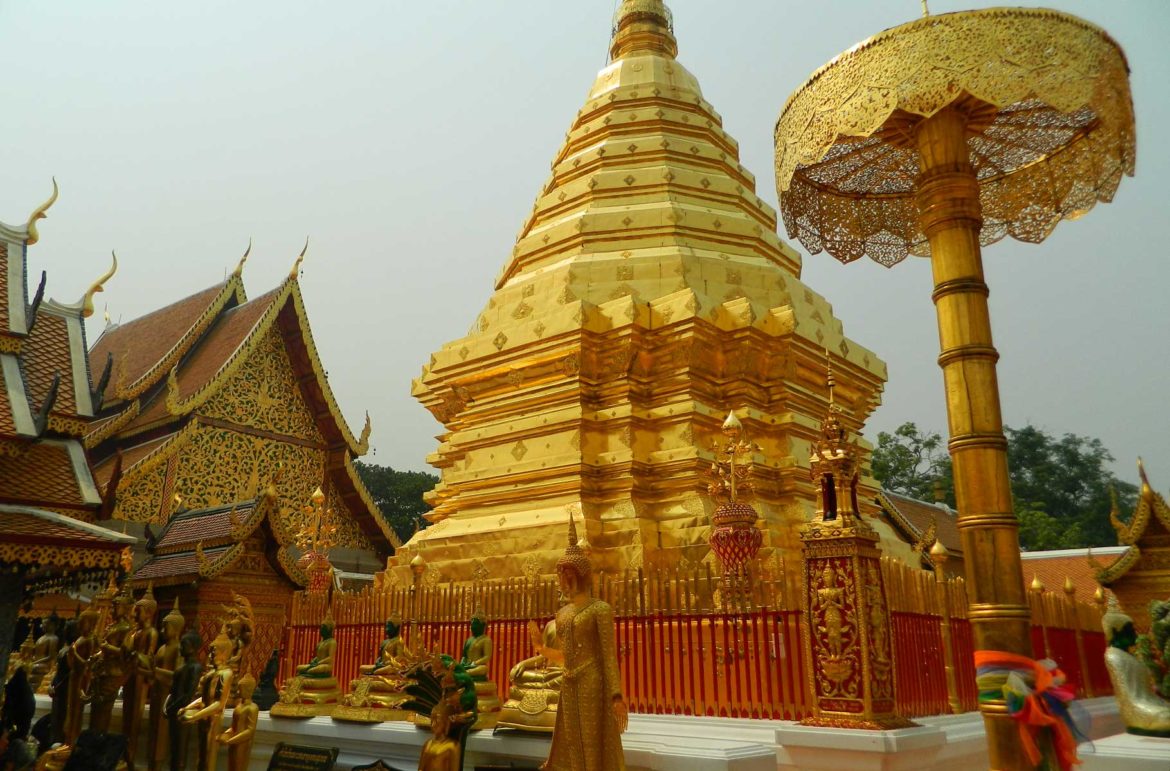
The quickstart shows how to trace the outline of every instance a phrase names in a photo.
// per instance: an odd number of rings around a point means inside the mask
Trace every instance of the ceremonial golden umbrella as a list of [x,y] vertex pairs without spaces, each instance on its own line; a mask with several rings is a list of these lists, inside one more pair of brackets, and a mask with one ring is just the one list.
[[[1029,242],[1041,242],[1061,219],[1071,219],[1112,198],[1123,174],[1133,175],[1135,142],[1127,63],[1118,45],[1104,31],[1074,16],[1043,9],[999,8],[926,17],[884,32],[852,48],[820,69],[788,99],[775,130],[777,187],[786,230],[814,253],[824,250],[845,263],[866,255],[889,267],[911,254],[931,258],[955,484],[970,601],[970,616],[977,649],[1030,656],[1029,611],[1019,559],[1017,519],[1013,515],[992,340],[980,248],[1007,235]],[[982,704],[993,769],[1029,768],[1018,731],[1001,698]]]

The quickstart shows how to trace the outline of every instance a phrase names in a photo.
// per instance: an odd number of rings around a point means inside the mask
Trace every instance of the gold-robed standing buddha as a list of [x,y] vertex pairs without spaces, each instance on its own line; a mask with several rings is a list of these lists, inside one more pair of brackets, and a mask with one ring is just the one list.
[[161,768],[170,745],[168,733],[169,724],[165,713],[166,702],[171,690],[175,672],[182,667],[184,662],[181,649],[180,640],[185,627],[185,620],[179,610],[177,597],[173,607],[164,618],[162,622],[164,641],[153,656],[149,689],[149,707],[147,760],[150,771]]
[[127,645],[131,631],[130,612],[134,599],[127,594],[121,593],[113,598],[112,613],[112,623],[106,627],[104,635],[96,653],[90,660],[91,680],[83,698],[90,703],[89,730],[104,733],[109,731],[114,703],[130,672],[131,664]]
[[99,616],[97,612],[88,608],[79,615],[77,638],[71,645],[66,658],[70,675],[66,684],[66,696],[64,702],[63,739],[65,744],[74,745],[81,731],[84,706],[84,692],[89,687],[90,675],[89,669],[91,659],[96,655],[99,643],[94,633]]
[[461,664],[463,670],[475,683],[478,717],[471,730],[494,728],[499,717],[500,705],[496,684],[489,679],[489,666],[493,653],[493,642],[486,633],[487,619],[481,608],[477,608],[470,619],[471,636],[466,640],[463,646]]
[[211,664],[199,683],[199,697],[186,706],[178,717],[183,724],[198,723],[200,741],[197,771],[214,771],[216,766],[222,717],[231,697],[234,680],[234,674],[229,663],[232,657],[233,643],[223,630],[212,643]]
[[1170,737],[1170,703],[1155,693],[1150,670],[1130,652],[1138,639],[1132,618],[1121,611],[1113,600],[1109,609],[1101,619],[1108,646],[1104,658],[1118,704],[1121,718],[1128,733],[1145,736]]
[[329,611],[320,627],[320,640],[316,648],[314,657],[308,662],[296,667],[296,674],[288,680],[280,691],[279,700],[270,710],[270,714],[275,717],[305,718],[331,714],[338,703],[340,693],[334,671],[334,664],[337,642],[333,637],[335,624]]
[[36,640],[30,672],[30,685],[35,692],[44,692],[55,668],[60,647],[60,639],[57,634],[61,621],[54,611],[45,621],[41,636]]
[[154,655],[158,649],[158,632],[154,625],[157,612],[157,602],[153,595],[152,589],[149,585],[143,596],[133,606],[134,629],[126,640],[128,676],[123,690],[122,703],[123,724],[122,733],[127,737],[128,753],[128,768],[133,771],[142,719],[148,697],[154,683]]
[[238,682],[239,701],[233,710],[231,727],[220,735],[219,741],[228,748],[228,771],[247,771],[250,759],[258,719],[259,707],[251,698],[256,686],[256,679],[249,674],[242,677]]
[[406,646],[400,635],[401,619],[395,614],[385,622],[385,639],[380,643],[375,663],[359,666],[360,677],[352,681],[350,694],[344,696],[332,714],[333,719],[360,722],[380,722],[390,720],[406,720],[410,713],[399,708],[400,704],[409,698],[404,689],[411,681],[400,673],[408,664]]
[[[511,670],[509,676],[510,685],[508,699],[502,706],[497,727],[548,733],[554,731],[563,670],[559,665],[553,664],[540,652],[519,662]],[[556,623],[553,619],[545,626],[539,642],[544,648],[556,648]]]
[[628,727],[628,708],[623,696],[617,660],[613,608],[591,594],[592,565],[578,543],[574,519],[570,511],[569,528],[569,545],[557,563],[556,570],[561,591],[570,599],[558,612],[556,618],[557,649],[544,645],[538,626],[530,621],[529,630],[537,651],[550,662],[561,665],[564,671],[549,758],[543,767],[547,771],[625,771],[620,734]]

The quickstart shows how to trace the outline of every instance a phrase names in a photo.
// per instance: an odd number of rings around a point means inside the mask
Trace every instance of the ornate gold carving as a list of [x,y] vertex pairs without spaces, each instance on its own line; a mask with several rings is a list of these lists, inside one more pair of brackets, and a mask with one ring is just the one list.
[[864,255],[891,266],[909,254],[927,255],[930,247],[919,225],[914,193],[919,166],[912,136],[916,119],[934,115],[965,93],[976,98],[968,101],[971,159],[979,179],[983,222],[979,240],[987,245],[1009,234],[1022,241],[1041,242],[1061,218],[1077,218],[1099,201],[1111,201],[1123,174],[1134,174],[1135,140],[1126,59],[1116,43],[1101,29],[1070,15],[1044,9],[1000,8],[932,16],[884,31],[827,64],[789,98],[776,127],[776,176],[787,231],[815,254],[823,249],[845,263]]

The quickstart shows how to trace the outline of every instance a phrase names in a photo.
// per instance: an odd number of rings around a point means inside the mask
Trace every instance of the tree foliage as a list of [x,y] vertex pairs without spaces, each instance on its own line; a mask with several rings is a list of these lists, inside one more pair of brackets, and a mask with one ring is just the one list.
[[389,467],[355,461],[356,470],[378,506],[385,520],[404,543],[410,538],[417,528],[425,527],[427,523],[422,517],[431,507],[422,499],[424,494],[434,488],[439,479],[436,475],[425,472],[407,471],[397,471]]
[[[1110,489],[1116,489],[1123,513],[1133,509],[1138,488],[1117,478],[1107,466],[1115,459],[1098,439],[1069,434],[1056,437],[1032,425],[1017,429],[1006,427],[1009,473],[1015,512],[1020,521],[1020,540],[1022,548],[1034,550],[1116,545],[1116,536],[1110,524]],[[939,433],[921,431],[913,422],[902,424],[893,434],[881,432],[871,460],[874,476],[886,489],[925,500],[935,500],[935,488],[941,486],[947,503],[954,505],[951,463]]]

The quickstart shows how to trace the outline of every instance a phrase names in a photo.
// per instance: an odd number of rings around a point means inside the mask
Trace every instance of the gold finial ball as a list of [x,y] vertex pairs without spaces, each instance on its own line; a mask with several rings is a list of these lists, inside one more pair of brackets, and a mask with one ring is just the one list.
[[1063,590],[1065,594],[1071,596],[1075,594],[1076,588],[1074,583],[1070,577],[1066,576],[1063,586]]
[[1104,605],[1106,601],[1106,597],[1104,589],[1099,584],[1095,591],[1093,596],[1094,602],[1100,605]]
[[417,577],[421,577],[427,568],[427,564],[421,554],[416,554],[410,562],[409,566],[413,574]]
[[949,552],[946,548],[940,541],[936,539],[931,547],[929,551],[929,556],[933,564],[940,565],[946,562],[949,557]]
[[1034,577],[1031,583],[1031,590],[1038,593],[1045,591],[1045,586],[1041,580],[1039,579],[1038,575],[1034,574]]
[[320,486],[318,486],[311,495],[311,499],[314,504],[319,505],[323,503],[325,499],[325,495]]

